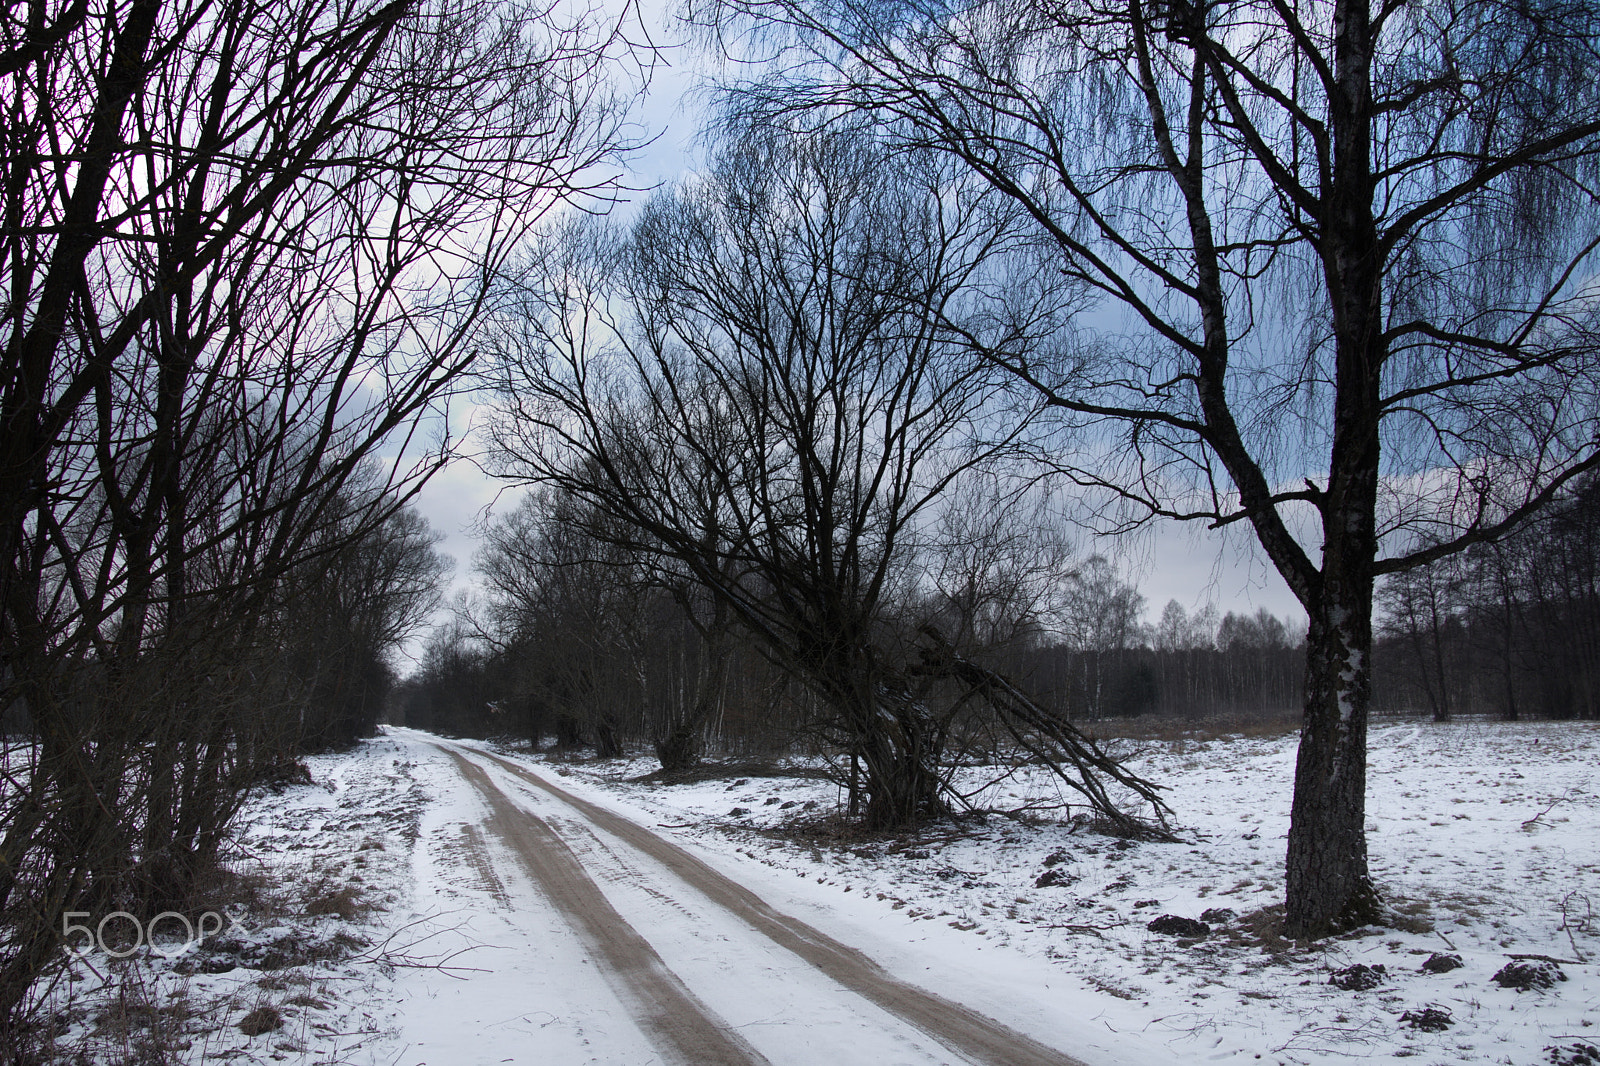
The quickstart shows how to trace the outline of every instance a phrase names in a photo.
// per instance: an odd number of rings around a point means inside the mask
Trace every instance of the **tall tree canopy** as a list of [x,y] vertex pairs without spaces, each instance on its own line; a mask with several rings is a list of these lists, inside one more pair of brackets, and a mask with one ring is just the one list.
[[868,115],[896,146],[952,159],[1018,206],[1031,221],[1036,247],[1098,304],[1047,358],[992,354],[1066,417],[1098,434],[1096,446],[1055,460],[1085,487],[1102,490],[1117,521],[1144,514],[1249,527],[1309,615],[1306,700],[1287,861],[1287,931],[1304,937],[1379,917],[1363,831],[1374,580],[1503,535],[1600,460],[1600,351],[1594,271],[1600,239],[1600,7],[1583,1],[1123,0],[1116,2],[707,0],[694,16],[766,72],[737,88],[746,111],[785,119]]
[[1004,445],[971,447],[1004,380],[946,320],[983,333],[996,348],[1030,343],[1030,319],[1013,313],[985,266],[1006,225],[979,189],[946,196],[948,173],[907,160],[893,160],[847,130],[802,137],[751,129],[721,152],[707,175],[655,196],[626,235],[579,227],[532,265],[524,284],[525,312],[506,318],[500,349],[501,418],[496,433],[507,475],[553,483],[609,518],[645,552],[672,558],[725,603],[772,654],[794,668],[836,712],[841,745],[866,761],[867,819],[878,825],[904,824],[936,809],[940,790],[930,723],[879,646],[886,610],[903,584],[919,525],[948,484]]
[[[465,342],[506,252],[554,204],[612,191],[627,130],[610,75],[633,50],[616,24],[510,0],[403,0],[345,3],[316,0],[38,0],[8,4],[0,18],[0,279],[0,707],[23,710],[36,739],[28,772],[0,791],[0,914],[13,949],[0,964],[0,1032],[57,946],[62,910],[155,902],[137,866],[156,853],[139,829],[161,826],[177,773],[235,796],[223,769],[246,757],[265,689],[248,676],[269,638],[276,590],[290,571],[392,525],[405,500],[443,460],[444,402],[472,355]],[[194,807],[214,845],[234,806],[208,792]],[[382,485],[359,485],[364,459],[382,453]]]

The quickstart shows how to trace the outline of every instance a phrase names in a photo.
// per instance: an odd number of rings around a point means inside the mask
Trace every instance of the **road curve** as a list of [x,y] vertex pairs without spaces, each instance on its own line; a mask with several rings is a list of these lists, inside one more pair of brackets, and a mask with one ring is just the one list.
[[[493,812],[490,829],[501,836],[562,908],[634,989],[646,1011],[646,1025],[695,1063],[762,1062],[760,1054],[724,1027],[665,966],[654,950],[611,907],[570,850],[547,824],[511,803],[474,761],[481,757],[576,810],[589,824],[654,859],[707,898],[844,987],[899,1018],[970,1061],[995,1066],[1086,1066],[1080,1061],[965,1006],[895,978],[870,958],[798,919],[777,911],[755,894],[676,845],[633,822],[567,792],[522,765],[490,753],[438,743],[488,801]],[[685,1028],[672,1024],[681,1019],[659,1016],[662,1009],[689,1011]],[[702,1041],[705,1050],[689,1050],[687,1042]]]

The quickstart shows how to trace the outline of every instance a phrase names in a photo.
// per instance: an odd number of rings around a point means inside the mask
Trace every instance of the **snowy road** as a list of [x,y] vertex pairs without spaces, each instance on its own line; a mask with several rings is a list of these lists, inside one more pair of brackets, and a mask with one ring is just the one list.
[[[702,1064],[988,1063],[1021,1066],[1083,1066],[1083,1062],[978,1011],[897,977],[862,952],[783,911],[695,855],[628,818],[560,787],[528,767],[477,748],[397,729],[390,734],[418,764],[430,764],[438,805],[430,817],[429,839],[450,841],[450,870],[424,856],[418,884],[450,872],[457,887],[494,916],[474,915],[477,947],[517,949],[507,966],[478,950],[462,960],[468,980],[413,985],[414,1009],[399,1008],[408,1040],[399,1062],[660,1062]],[[953,962],[930,956],[928,970]]]

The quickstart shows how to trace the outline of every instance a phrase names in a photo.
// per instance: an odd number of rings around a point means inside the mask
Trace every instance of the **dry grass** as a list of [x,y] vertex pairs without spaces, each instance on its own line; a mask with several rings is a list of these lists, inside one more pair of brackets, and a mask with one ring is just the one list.
[[284,1023],[282,1012],[276,1007],[268,1004],[260,1006],[246,1014],[238,1024],[239,1030],[247,1036],[253,1037],[281,1029]]
[[181,909],[189,913],[200,913],[207,911],[260,914],[270,913],[282,907],[282,890],[276,881],[249,859],[250,870],[233,863],[221,863],[210,870],[196,883],[191,897]]
[[1293,951],[1302,946],[1282,935],[1285,907],[1281,904],[1273,904],[1242,915],[1213,934],[1229,946],[1248,949],[1256,949],[1266,954],[1277,955]]
[[346,921],[354,921],[371,909],[370,905],[362,902],[358,888],[352,885],[347,885],[337,888],[320,887],[307,902],[304,913],[309,916],[328,915],[335,915]]
[[1388,901],[1385,926],[1421,936],[1435,931],[1435,925],[1432,916],[1433,904],[1426,900],[1411,900],[1393,899]]
[[174,990],[162,1002],[147,974],[140,966],[119,966],[119,984],[114,996],[101,1002],[91,1017],[85,1040],[74,1048],[54,1044],[40,1057],[39,1062],[92,1062],[99,1066],[174,1066],[187,1061],[192,1042],[189,1033],[196,1013],[184,989]]

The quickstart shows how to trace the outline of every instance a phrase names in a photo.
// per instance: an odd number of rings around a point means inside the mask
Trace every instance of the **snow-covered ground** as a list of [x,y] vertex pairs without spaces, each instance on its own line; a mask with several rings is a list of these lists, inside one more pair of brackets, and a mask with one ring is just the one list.
[[[390,1029],[385,1004],[391,985],[407,964],[421,962],[420,933],[403,928],[413,892],[412,851],[434,800],[381,739],[348,754],[310,759],[315,783],[256,796],[245,813],[242,839],[232,864],[240,877],[219,889],[217,899],[183,916],[197,932],[210,933],[187,951],[170,941],[162,945],[170,959],[142,950],[126,960],[113,960],[94,949],[72,964],[47,992],[47,1011],[56,1021],[56,1051],[63,1061],[103,1064],[223,1061],[351,1062]],[[178,932],[176,919],[165,919],[156,928],[167,936]],[[213,905],[226,917],[217,921],[204,920]]]
[[[1292,737],[1141,742],[1133,767],[1167,785],[1185,844],[1130,843],[1078,830],[1037,813],[962,820],[910,838],[867,838],[838,830],[836,787],[804,776],[746,777],[664,787],[631,780],[653,768],[648,760],[561,763],[509,752],[565,789],[674,841],[781,910],[863,951],[896,978],[965,1004],[1092,1064],[1225,1061],[1303,1063],[1414,1055],[1423,1063],[1585,1063],[1580,1048],[1600,1046],[1600,936],[1589,901],[1600,894],[1600,730],[1583,724],[1379,725],[1372,734],[1369,834],[1373,868],[1397,922],[1304,948],[1274,938],[1294,746]],[[312,759],[313,784],[258,798],[248,814],[246,867],[282,885],[234,912],[241,925],[174,960],[111,965],[92,954],[56,992],[64,1049],[82,1049],[93,1062],[132,1061],[151,1030],[184,1061],[359,1063],[648,1063],[658,1054],[582,937],[515,862],[489,827],[489,809],[446,754],[421,735],[400,730],[346,755]],[[664,892],[654,867],[604,840],[564,806],[473,755],[517,806],[548,821],[581,858],[611,903],[714,1010],[774,1061],[884,1062],[956,1060],[912,1034],[872,1025],[836,990],[747,945],[690,890]],[[1022,771],[992,786],[977,803],[1011,812],[1060,802],[1048,779]],[[1554,958],[1564,978],[1548,990],[1516,992],[1491,979],[1517,954]],[[1162,914],[1195,919],[1217,908],[1204,939],[1151,933],[1146,924]],[[1373,989],[1345,991],[1328,980],[1355,964],[1384,969]],[[1420,966],[1436,954],[1460,956],[1460,969],[1428,974]]]
[[[919,838],[839,840],[781,830],[788,821],[833,810],[841,799],[835,785],[781,776],[664,787],[628,782],[653,768],[650,762],[569,765],[567,783],[621,798],[653,817],[662,832],[802,878],[835,893],[836,907],[892,913],[918,922],[918,939],[956,934],[1016,957],[1048,961],[1061,975],[1060,1008],[1167,1045],[1178,1061],[1324,1062],[1371,1056],[1418,1056],[1423,1063],[1547,1063],[1572,1059],[1545,1049],[1600,1044],[1600,918],[1592,917],[1591,902],[1600,903],[1600,730],[1591,725],[1475,723],[1378,725],[1371,735],[1368,829],[1372,868],[1399,927],[1372,929],[1307,947],[1283,943],[1269,932],[1281,896],[1295,737],[1139,742],[1131,766],[1169,788],[1185,844],[1134,843],[1001,816],[933,829]],[[1517,992],[1491,980],[1517,953],[1573,960],[1550,991]],[[1007,811],[1061,802],[1055,783],[1038,774],[1011,776],[974,802]],[[1237,918],[1211,922],[1211,936],[1194,942],[1150,932],[1146,924],[1166,913],[1193,919],[1214,908],[1233,910]],[[1348,992],[1328,983],[1332,974],[1357,964],[1385,967],[1380,986]],[[1450,1025],[1433,1032],[1401,1019],[1431,1008],[1448,1015]],[[1460,956],[1463,967],[1443,974],[1422,972],[1421,964],[1435,954]]]

